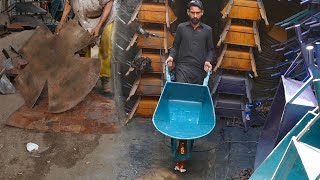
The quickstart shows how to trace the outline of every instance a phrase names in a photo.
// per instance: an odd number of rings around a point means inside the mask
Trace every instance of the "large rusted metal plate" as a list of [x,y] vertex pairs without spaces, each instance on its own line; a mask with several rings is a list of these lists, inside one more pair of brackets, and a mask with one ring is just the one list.
[[75,55],[76,52],[90,45],[95,39],[75,21],[68,21],[58,35],[53,35],[47,27],[39,27],[26,44],[21,48],[20,53],[23,58],[27,59],[29,63],[15,80],[17,83],[17,87],[24,98],[28,107],[33,107],[46,84],[48,85],[49,102],[48,107],[49,112],[58,113],[66,111],[72,108],[84,99],[87,94],[92,90],[97,81],[100,67],[100,63],[98,59],[83,58],[78,55]]
[[20,108],[14,113],[10,116],[7,122],[7,125],[16,127],[21,128],[37,130],[41,131],[54,132],[70,132],[74,133],[97,134],[103,134],[116,133],[120,131],[116,106],[114,100],[103,96],[99,94],[95,91],[91,91],[84,101],[83,101],[73,108],[73,109],[63,113],[55,114],[47,112],[48,101],[43,100],[39,101],[38,105],[31,109],[30,109],[25,105]]
[[35,30],[26,30],[21,32],[17,32],[4,36],[6,37],[0,38],[0,51],[1,49],[5,49],[7,50],[11,48],[11,45],[16,50],[18,51],[30,38],[35,32]]

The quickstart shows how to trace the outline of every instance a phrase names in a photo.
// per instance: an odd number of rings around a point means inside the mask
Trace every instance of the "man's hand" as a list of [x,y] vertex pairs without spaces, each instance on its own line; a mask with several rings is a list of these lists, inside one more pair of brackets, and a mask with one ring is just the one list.
[[90,35],[96,37],[100,36],[99,35],[99,33],[101,26],[97,25],[96,27],[91,30]]
[[212,71],[212,66],[210,62],[206,61],[204,65],[204,69],[207,73],[210,68],[211,73]]
[[173,59],[173,57],[169,56],[165,62],[168,66],[169,67],[173,66],[172,65]]
[[64,25],[64,23],[60,22],[56,28],[55,30],[55,34],[58,34],[63,27]]

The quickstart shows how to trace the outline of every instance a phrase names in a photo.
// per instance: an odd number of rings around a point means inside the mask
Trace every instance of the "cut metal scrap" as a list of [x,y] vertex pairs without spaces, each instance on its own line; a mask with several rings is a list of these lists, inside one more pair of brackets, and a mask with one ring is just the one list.
[[2,52],[4,54],[5,58],[8,58],[2,62],[0,62],[0,66],[4,67],[7,71],[8,70],[15,68],[14,67],[12,63],[11,59],[9,55],[5,49],[3,49]]
[[1,26],[5,26],[10,23],[9,18],[9,16],[4,14],[1,14],[0,12],[0,26],[3,25]]
[[0,38],[0,49],[9,49],[13,46],[16,51],[19,51],[22,46],[28,41],[33,34],[34,34],[35,30],[25,30],[25,31],[14,33],[13,33],[2,38]]
[[89,35],[89,33],[78,24],[77,21],[72,20],[66,23],[64,28],[60,31],[58,35],[53,35],[47,27],[39,27],[34,34],[25,45],[21,48],[20,53],[23,58],[27,59],[29,63],[15,80],[17,82],[17,86],[25,100],[28,107],[33,107],[40,95],[45,85],[48,84],[48,96],[49,100],[48,107],[48,111],[54,113],[58,113],[66,111],[72,108],[84,99],[88,93],[92,90],[98,79],[100,64],[99,59],[83,58],[78,55],[75,55],[75,53],[93,43],[95,38]]
[[0,67],[1,66],[8,70],[15,68],[14,67],[12,63],[11,58],[9,58],[4,61],[5,62],[0,63]]
[[10,81],[6,76],[4,73],[5,71],[5,69],[1,69],[3,70],[0,70],[0,92],[3,94],[11,94],[15,93],[16,89],[15,91],[15,88]]
[[16,12],[23,13],[28,13],[43,14],[47,13],[47,11],[35,5],[31,2],[18,2],[14,4],[16,5],[15,6]]

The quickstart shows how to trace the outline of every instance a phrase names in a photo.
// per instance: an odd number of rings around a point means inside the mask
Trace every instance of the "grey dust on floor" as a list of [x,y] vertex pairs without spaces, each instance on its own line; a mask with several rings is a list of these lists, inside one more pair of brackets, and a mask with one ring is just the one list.
[[[5,103],[1,105],[0,114],[0,179],[119,179],[239,179],[239,171],[253,167],[256,144],[261,129],[257,128],[249,128],[248,132],[244,133],[242,128],[226,126],[224,122],[218,119],[215,129],[208,135],[195,141],[194,148],[191,158],[187,165],[187,172],[182,174],[173,170],[174,166],[174,162],[171,155],[170,144],[170,138],[164,136],[155,129],[150,119],[133,118],[127,126],[123,126],[120,133],[114,134],[98,135],[82,134],[60,133],[45,133],[29,130],[20,129],[11,127],[5,125],[6,120],[10,114],[23,104],[23,101],[19,95],[11,95],[7,96],[0,96],[0,101]],[[40,147],[38,151],[34,153],[29,153],[26,149],[26,143],[31,142],[37,143]]]

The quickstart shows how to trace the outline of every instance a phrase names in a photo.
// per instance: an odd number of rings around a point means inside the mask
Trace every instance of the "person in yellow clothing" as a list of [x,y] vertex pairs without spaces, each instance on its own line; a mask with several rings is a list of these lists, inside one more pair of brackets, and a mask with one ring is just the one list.
[[82,27],[87,30],[90,34],[96,37],[101,35],[101,39],[100,43],[98,56],[101,62],[100,75],[101,82],[103,90],[106,92],[110,91],[110,88],[108,88],[108,83],[111,76],[111,66],[112,46],[112,42],[111,44],[113,22],[115,18],[116,10],[115,5],[117,0],[66,0],[64,4],[64,8],[63,12],[62,17],[56,29],[57,34],[63,28],[64,24],[67,20],[69,14],[72,9],[75,14],[75,19],[77,19]]
[[101,62],[100,76],[102,87],[104,92],[108,92],[112,91],[110,89],[109,83],[111,75],[111,68],[112,48],[112,35],[113,23],[109,23],[111,24],[106,25],[102,33],[101,38],[98,56]]

